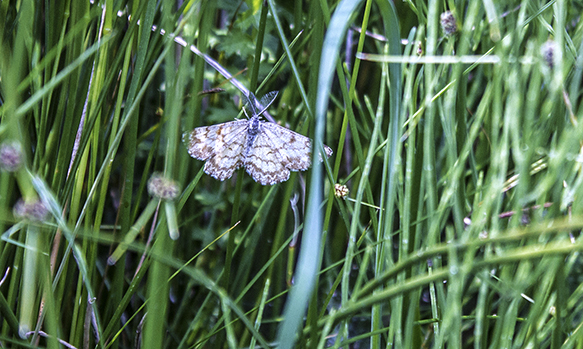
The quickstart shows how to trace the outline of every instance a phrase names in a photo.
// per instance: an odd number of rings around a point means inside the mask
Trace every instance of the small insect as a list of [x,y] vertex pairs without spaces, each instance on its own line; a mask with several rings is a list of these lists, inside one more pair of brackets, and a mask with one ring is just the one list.
[[[272,104],[278,93],[273,91],[261,98],[259,104],[264,108],[258,112],[255,96],[249,92],[248,107],[252,117],[243,109],[248,119],[233,121],[215,125],[195,128],[192,132],[183,134],[183,139],[186,144],[188,152],[193,158],[205,161],[204,171],[211,176],[222,181],[231,177],[235,170],[243,166],[254,180],[263,185],[271,185],[288,180],[290,175],[290,171],[303,171],[309,169],[311,162],[312,140],[309,138],[274,123],[261,120],[261,114]],[[333,150],[324,144],[324,150],[327,157],[332,156]]]
[[206,90],[205,90],[198,92],[199,97],[200,96],[203,95],[212,94],[221,93],[225,91],[225,89],[216,87],[218,88],[213,88]]

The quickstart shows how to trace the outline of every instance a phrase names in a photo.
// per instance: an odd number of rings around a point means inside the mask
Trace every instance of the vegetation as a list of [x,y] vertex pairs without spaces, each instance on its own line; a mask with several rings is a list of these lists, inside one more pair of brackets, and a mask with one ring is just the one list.
[[[246,1],[51,1],[0,1],[0,272],[0,343],[1,347],[148,348],[330,347],[341,348],[583,348],[583,270],[581,232],[583,225],[583,114],[581,85],[583,73],[583,3],[577,0],[469,1]],[[325,142],[335,153],[306,172],[293,172],[288,181],[270,186],[259,185],[242,168],[222,183],[203,172],[204,162],[191,158],[181,137],[194,128],[240,119],[248,90],[260,97],[275,89],[280,92],[265,117],[313,139],[318,151]]]

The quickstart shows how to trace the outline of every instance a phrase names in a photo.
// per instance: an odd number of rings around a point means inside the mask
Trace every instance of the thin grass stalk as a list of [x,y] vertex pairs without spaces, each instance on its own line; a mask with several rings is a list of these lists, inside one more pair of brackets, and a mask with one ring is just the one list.
[[3,294],[0,294],[0,312],[5,318],[4,320],[7,327],[3,327],[3,331],[6,333],[2,335],[8,338],[8,331],[12,331],[14,333],[18,333],[19,327],[18,320],[13,312],[12,313],[11,307],[8,301]]
[[[447,303],[448,311],[444,312],[443,318],[442,329],[440,333],[441,338],[436,339],[438,343],[447,343],[453,347],[462,347],[462,324],[461,317],[457,315],[462,313],[462,291],[464,287],[464,282],[467,274],[465,270],[461,268],[460,263],[459,254],[454,244],[450,244],[448,254],[449,269],[450,275],[448,285]],[[446,226],[446,236],[449,241],[453,240],[455,228],[451,226]]]
[[[86,177],[86,172],[89,166],[90,151],[95,149],[87,147],[80,155],[81,159],[79,163],[79,167],[70,180],[75,182],[71,196],[71,207],[69,211],[69,216],[74,220],[78,215],[83,194]],[[73,310],[72,320],[73,324],[69,338],[69,342],[75,345],[81,345],[83,338],[83,321],[85,318],[87,296],[82,286],[81,274],[78,277],[75,297],[76,301]],[[81,248],[83,255],[88,256],[88,241],[84,239]],[[68,269],[68,257],[61,266],[63,271]],[[82,120],[79,126],[78,135],[82,132],[84,122]],[[59,294],[66,292],[63,282],[61,284]],[[88,269],[90,281],[92,278],[92,269]],[[58,276],[62,274],[57,274],[57,281],[65,279]],[[90,219],[92,210],[91,206],[88,217]],[[88,114],[84,113],[83,119]],[[88,221],[84,224],[88,227]],[[79,138],[75,138],[77,143]],[[55,243],[60,244],[60,240]],[[59,298],[63,298],[62,294]],[[59,236],[58,240],[62,239]]]
[[[350,136],[354,144],[358,166],[355,170],[355,174],[361,169],[364,163],[364,154],[362,142],[360,136],[360,132],[357,126],[359,123],[356,118],[356,114],[352,107],[353,103],[359,104],[354,92],[356,84],[356,77],[347,76],[342,68],[340,62],[336,63],[336,71],[339,81],[351,81],[351,85],[339,84],[345,104],[344,115],[340,137],[337,150],[337,154],[343,154],[344,142],[347,136],[347,128],[349,125],[351,133]],[[376,230],[378,225],[376,211],[370,206],[369,211],[372,222],[372,229]],[[337,155],[332,178],[337,179],[340,167],[340,163],[343,158]],[[365,193],[367,202],[374,202],[374,198],[371,187],[368,186]],[[327,229],[329,223],[330,211],[332,208],[331,203],[325,216],[325,223],[324,227]],[[330,187],[329,199],[332,203],[334,196],[334,188]],[[360,45],[365,41],[362,35],[358,43]],[[357,76],[357,71],[355,68],[354,72]],[[348,182],[347,178],[344,182]]]
[[[263,337],[254,328],[253,323],[249,321],[242,309],[226,294],[224,290],[218,287],[217,283],[212,280],[200,269],[189,266],[185,267],[181,263],[183,262],[167,257],[167,253],[163,253],[162,255],[155,254],[154,257],[162,263],[176,269],[180,269],[191,278],[208,289],[223,302],[237,315],[238,319],[242,322],[246,329],[250,331],[260,344],[265,347],[269,347],[269,346]],[[200,345],[204,343],[196,343]]]
[[[78,291],[76,296],[78,300],[75,305],[75,311],[79,312],[78,328],[71,330],[70,341],[78,346],[88,346],[95,341],[91,331],[93,326],[93,310],[90,305],[96,299],[89,299],[87,290],[83,286],[83,281],[80,276],[77,281]],[[85,117],[96,116],[95,124],[101,125],[101,112],[100,95],[107,81],[106,77],[108,58],[107,52],[111,50],[110,45],[105,45],[103,50],[97,56],[90,74],[92,75],[86,103],[90,108],[84,110]],[[96,200],[85,221],[86,231],[91,232],[94,237],[98,237],[103,211],[102,206],[97,206],[97,202],[103,202],[105,198]],[[83,247],[89,265],[96,265],[98,256],[98,244],[95,240],[83,239]],[[91,137],[90,156],[91,160],[100,159],[101,151],[101,135],[99,128],[93,129]],[[95,36],[98,43],[103,36],[103,30],[111,29],[111,17],[107,17],[104,12]],[[89,166],[89,171],[87,182],[93,182],[97,174],[96,168],[98,161],[90,161]],[[89,275],[91,282],[95,282],[98,276],[94,269],[89,269]],[[77,199],[73,198],[73,202],[82,202],[82,196]],[[91,124],[87,121],[85,125]],[[106,178],[108,182],[109,173]]]
[[[225,266],[221,285],[230,295],[232,290],[230,285],[232,264],[235,247],[235,233],[229,234],[226,252]],[[231,226],[234,226],[239,220],[240,216],[241,196],[243,185],[244,169],[240,168],[237,172],[237,176],[235,190],[235,194],[231,216]],[[255,79],[255,83],[257,80],[257,76],[252,75],[251,80]],[[262,44],[263,38],[258,38]],[[260,27],[266,25],[260,23]],[[253,92],[250,87],[249,92]],[[260,58],[255,57],[260,61]],[[221,345],[220,343],[216,345]],[[254,65],[253,69],[255,69]]]
[[281,43],[282,47],[285,51],[287,55],[292,72],[301,96],[305,107],[310,117],[313,117],[314,115],[305,90],[301,81],[301,78],[297,66],[293,57],[291,53],[290,48],[283,29],[273,0],[267,0],[268,5],[274,20]]
[[[425,183],[425,199],[426,214],[429,218],[428,226],[429,230],[427,240],[430,244],[438,241],[437,233],[439,226],[436,218],[437,194],[437,188],[434,186],[437,181],[435,170],[436,164],[434,144],[435,144],[435,123],[436,109],[432,99],[436,88],[435,83],[435,69],[430,65],[424,66],[425,80],[425,90],[424,103],[426,107],[425,114],[425,121],[423,129],[423,143],[424,147],[423,152],[423,167],[424,171],[423,175]],[[427,55],[435,55],[436,51],[438,32],[438,1],[429,1],[427,17]],[[434,318],[438,318],[438,309],[440,305],[437,301],[438,295],[443,293],[439,284],[431,286],[431,300],[432,314]],[[435,337],[439,339],[441,329],[439,323],[435,321],[434,328]],[[439,268],[441,265],[437,258],[432,261],[433,266]],[[442,348],[443,343],[436,343],[435,348]]]
[[[266,219],[262,219],[262,215],[266,215],[269,208],[273,207],[275,196],[277,192],[277,188],[271,188],[261,204],[259,210],[262,214],[256,214],[252,222],[247,228],[242,235],[248,242],[250,246],[260,246],[263,237],[263,233],[270,228]],[[258,260],[264,261],[268,258],[259,251],[254,251],[249,251],[242,256],[237,266],[237,275],[233,276],[230,281],[236,286],[232,289],[234,294],[238,294],[237,301],[241,301],[243,296],[240,292],[249,289],[250,284],[244,285],[251,276],[251,272],[255,269],[254,266]],[[245,252],[244,246],[237,244],[234,254]]]
[[[495,215],[501,211],[502,199],[499,194],[502,190],[507,167],[507,160],[505,156],[508,152],[508,140],[507,136],[508,128],[503,125],[504,118],[508,116],[503,114],[503,97],[500,93],[495,93],[489,122],[491,126],[492,155],[491,166],[488,177],[485,181],[489,183],[488,194],[483,203],[484,209],[494,214],[490,224],[490,234],[495,237],[501,234],[500,222]],[[493,341],[489,345],[501,345],[500,341],[504,331],[503,325],[503,321],[498,321],[494,324],[493,333]],[[504,89],[504,82],[505,78],[501,76],[501,73],[494,71],[494,88]],[[501,315],[505,313],[508,307],[508,301],[502,301],[499,307]],[[500,271],[503,278],[507,278],[512,271],[507,266]],[[509,70],[508,64],[502,63],[500,72]],[[505,55],[505,48],[500,48],[499,54]]]
[[[139,286],[142,281],[144,276],[148,272],[151,259],[146,259],[136,273],[128,286],[127,292],[123,296],[114,312],[111,316],[103,333],[102,347],[110,348],[115,345],[124,328],[124,327],[119,328],[117,333],[111,333],[119,327],[118,323],[121,321],[122,312],[126,309],[131,300],[139,290]],[[134,317],[139,315],[141,310],[147,301],[128,319],[130,320]],[[125,326],[129,325],[131,321],[127,321]],[[109,344],[106,347],[105,343]]]
[[[68,245],[63,258],[66,262],[68,253],[73,253],[78,271],[83,277],[84,286],[87,290],[89,300],[96,296],[87,273],[87,264],[85,258],[80,249],[74,242],[74,235],[72,231],[61,216],[63,209],[57,201],[55,195],[48,189],[48,185],[43,180],[29,172],[26,174],[30,179],[32,184],[32,188],[39,194],[40,198],[56,222],[58,228],[63,234],[67,240]],[[95,303],[88,302],[92,308],[94,318],[93,321],[94,329],[98,338],[101,338],[102,329],[98,311]],[[59,278],[60,269],[55,276],[53,283],[57,282]]]
[[[353,111],[351,107],[353,101],[358,101],[353,98],[353,93],[348,91],[345,84],[340,84],[340,88],[346,101],[346,106],[337,153],[342,155],[343,151],[344,140],[346,136],[347,126],[350,125],[352,132],[351,136],[355,146],[358,161],[361,165],[364,161],[364,157],[361,144],[359,137],[359,132],[356,128],[357,122]],[[333,202],[338,199],[334,199],[334,189],[331,187],[329,195],[329,203],[326,211],[324,225],[326,231],[329,224],[329,220]],[[337,156],[332,176],[332,178],[336,178],[339,169],[341,157]],[[372,220],[372,226],[376,231],[377,223],[377,219],[373,208],[369,208]],[[346,80],[342,69],[338,63],[337,65],[337,72],[340,81]],[[371,187],[367,185],[366,190],[367,200],[371,202],[373,201],[373,197]],[[352,81],[350,88],[352,92],[356,84],[355,75],[349,80]],[[358,45],[362,45],[364,38],[362,34]],[[342,217],[348,217],[345,213]],[[349,222],[345,226],[350,227]],[[356,64],[354,68],[358,68]]]
[[[40,256],[41,260],[39,274],[40,284],[43,291],[41,314],[37,320],[37,326],[34,332],[41,334],[41,326],[45,327],[48,333],[53,333],[53,336],[48,336],[47,347],[50,348],[59,348],[58,342],[62,339],[60,334],[59,325],[62,321],[61,314],[57,309],[57,300],[58,300],[53,292],[51,272],[50,267],[50,263],[47,263],[48,259],[48,255],[46,253]],[[44,246],[49,246],[46,242],[46,236],[41,234],[39,237]]]
[[[433,271],[431,275],[423,275],[418,277],[414,277],[408,280],[407,284],[392,286],[370,297],[367,297],[352,303],[340,312],[335,313],[335,321],[337,322],[351,316],[358,309],[365,309],[378,302],[383,302],[390,298],[402,293],[430,283],[433,281],[448,279],[449,272],[448,268],[441,268],[441,269]],[[570,246],[570,247],[558,244],[552,247],[544,248],[544,251],[533,251],[529,248],[522,248],[519,255],[515,254],[510,258],[514,261],[519,261],[528,258],[536,259],[542,256],[548,256],[550,253],[560,255],[570,250],[576,249],[579,247]],[[476,264],[476,269],[482,268],[485,265],[496,265],[506,258],[495,258]],[[325,318],[318,322],[318,326],[323,326],[328,319]],[[548,282],[544,284],[550,285]]]
[[[147,348],[160,348],[164,347],[165,327],[160,325],[160,321],[166,322],[168,311],[168,298],[170,286],[168,280],[170,276],[170,267],[154,258],[148,273],[147,295],[149,302],[146,308],[147,312],[145,324],[143,328],[143,346]],[[166,139],[165,150],[164,177],[170,179],[174,176],[175,155],[180,133],[178,120],[181,107],[181,89],[176,78],[175,51],[169,50],[165,57],[166,92],[165,107],[168,120],[165,130]],[[167,209],[160,211],[159,223],[154,230],[154,236],[155,240],[152,249],[153,255],[161,255],[173,250],[173,246],[170,234],[171,230],[168,223],[175,221],[175,217],[167,217],[168,213],[175,215],[175,211]],[[150,1],[142,25],[142,39],[147,43],[150,37],[151,27],[155,10],[155,3]],[[162,22],[164,27],[169,28],[172,22],[171,8],[163,5],[162,12]],[[168,204],[164,202],[164,207],[169,208]],[[145,62],[138,61],[138,65]],[[170,41],[167,46],[173,45]]]
[[[328,293],[318,312],[318,294],[315,293],[309,305],[308,311],[307,326],[312,330],[308,337],[311,343],[322,343],[322,339],[317,327],[317,322],[326,312],[332,296],[340,283],[340,279],[338,276]],[[328,25],[330,21],[330,12],[325,1],[313,1],[310,5],[310,16],[315,23],[312,35],[312,46],[315,48],[323,47],[325,24]],[[347,132],[348,124],[346,115],[343,120],[339,137],[340,141],[335,149],[335,161],[333,166],[332,175],[328,175],[330,183],[336,183],[340,167],[341,161],[344,157],[343,147]],[[330,186],[325,213],[324,212],[323,232],[321,238],[321,243],[324,249],[330,233],[330,223],[332,219],[332,211],[335,202],[340,202],[334,196],[334,187]],[[310,74],[310,94],[313,100],[317,99],[318,93],[318,84],[319,74]],[[311,66],[317,66],[322,58],[320,49],[314,49],[310,58],[310,62]],[[346,85],[341,82],[340,86],[342,90],[343,96],[348,96]],[[325,258],[325,249],[318,261],[318,266],[323,266],[322,259]],[[343,74],[338,74],[339,81],[346,81],[341,69],[336,69]],[[349,219],[346,213],[343,216],[346,227],[349,226]],[[343,203],[338,203],[344,213],[345,211]],[[320,282],[319,278],[316,283]]]
[[[456,107],[460,93],[460,88],[463,81],[461,79],[463,70],[461,64],[457,63],[451,67],[452,71],[448,78],[457,83],[447,90],[443,99],[443,111],[439,113],[441,116],[441,127],[443,128],[444,138],[446,142],[446,153],[447,161],[445,165],[448,169],[454,167],[459,156],[458,150],[462,146],[458,143],[463,140],[457,138],[456,128],[466,126],[462,123],[459,123],[459,119],[465,119],[465,111],[462,110],[463,115],[456,114]],[[462,182],[460,181],[454,185],[454,193],[451,204],[455,229],[460,235],[463,231],[463,219],[465,215],[464,208],[465,190]],[[449,40],[444,49],[448,53],[455,50],[453,40]],[[465,54],[463,47],[459,47],[457,53],[461,55]],[[447,210],[440,215],[443,216],[449,215],[449,209],[445,209]],[[441,200],[440,204],[445,201]],[[466,39],[462,37],[461,40]]]
[[[241,238],[244,239],[248,237],[248,234],[253,230],[253,222],[260,221],[260,217],[265,214],[265,210],[269,208],[271,200],[275,194],[277,190],[275,186],[270,188],[270,189],[264,200],[252,219],[250,224],[243,233]],[[282,244],[276,255],[272,256],[269,263],[263,268],[256,275],[240,292],[239,296],[235,300],[235,304],[240,303],[243,298],[254,284],[259,280],[259,278],[268,268],[285,247],[289,244],[290,238]],[[205,311],[210,311],[203,306],[192,322],[195,323],[202,320],[206,314]],[[214,333],[218,332],[224,320],[223,317],[220,317],[210,332]],[[208,294],[205,299],[205,304],[211,301],[215,294]],[[225,276],[224,270],[219,276],[217,283],[220,283]],[[234,256],[242,246],[239,244],[233,252]],[[205,344],[206,338],[204,343],[201,340],[201,344]]]
[[[382,120],[382,116],[385,90],[384,89],[384,82],[387,77],[387,72],[383,69],[381,80],[381,87],[379,95],[378,106],[377,112],[375,116],[374,127],[368,152],[360,179],[356,196],[356,203],[353,214],[353,219],[351,223],[344,265],[342,280],[342,301],[344,305],[348,301],[350,284],[349,279],[356,240],[356,231],[359,221],[361,204],[364,193],[365,187],[369,181],[368,176],[370,171],[380,127]],[[359,41],[358,52],[362,51],[364,43],[364,34],[366,30],[372,4],[372,1],[367,1],[365,7],[365,11],[363,19],[363,25]],[[355,60],[351,84],[351,92],[356,86],[356,80],[360,63],[360,60]],[[344,323],[344,333],[339,338],[348,337],[348,324]],[[348,96],[353,96],[350,92]],[[347,103],[351,103],[350,98]],[[375,342],[373,338],[373,348]]]
[[[332,174],[335,183],[339,172],[342,157],[337,155],[343,154],[343,150],[347,133],[348,126],[351,126],[351,135],[357,157],[357,163],[361,166],[364,162],[364,157],[358,129],[356,126],[358,123],[355,118],[354,112],[352,108],[352,102],[355,101],[354,94],[349,92],[345,84],[341,83],[339,84],[345,104],[344,117],[342,123],[338,144],[336,151],[337,154]],[[324,232],[328,230],[331,215],[332,205],[334,201],[334,188],[331,186],[328,197],[328,204],[324,218]],[[339,61],[336,66],[336,71],[339,81],[348,81]],[[320,2],[325,21],[329,22],[330,12],[324,1]],[[353,72],[354,77],[350,79],[351,83],[349,87],[353,92],[356,84],[357,69]],[[373,202],[373,196],[370,187],[367,187],[366,195],[369,202]],[[373,223],[373,229],[376,229],[377,224],[377,220],[373,210],[371,210],[371,215]],[[364,37],[361,35],[359,42],[361,46],[364,41]],[[355,68],[357,68],[358,64],[355,64]],[[344,181],[348,182],[348,179]]]
[[[149,348],[162,348],[165,335],[165,327],[159,324],[163,318],[165,322],[167,311],[167,301],[169,290],[169,286],[167,281],[170,275],[169,267],[159,261],[154,260],[148,272],[148,283],[147,287],[148,291],[147,297],[149,301],[147,308],[147,316],[143,332],[143,346]],[[161,214],[161,221],[156,233],[156,239],[151,252],[157,255],[162,255],[173,249],[172,241],[167,233],[167,228],[163,219],[165,214]]]
[[[274,233],[272,237],[273,241],[271,250],[269,256],[272,258],[277,255],[283,245],[288,245],[284,242],[286,239],[286,231],[289,225],[288,218],[288,214],[290,206],[290,200],[292,200],[292,194],[295,184],[291,181],[286,183],[282,195],[281,193],[283,203],[280,208],[279,216]],[[277,260],[269,264],[269,268],[265,276],[266,280],[274,280],[273,286],[271,291],[275,294],[283,292],[285,278],[278,272],[284,269],[284,262],[281,260]],[[281,310],[282,306],[282,301],[278,301],[271,305],[276,309]],[[295,261],[296,255],[290,249],[290,256]],[[294,231],[298,228],[294,225]]]
[[[399,259],[406,258],[409,254],[415,239],[412,227],[412,209],[415,209],[418,203],[415,199],[414,192],[414,184],[419,184],[416,181],[420,176],[415,177],[413,173],[420,173],[413,170],[417,164],[415,157],[415,151],[417,144],[417,132],[414,130],[407,139],[406,151],[405,182],[403,205],[402,228],[402,235],[399,252]],[[404,347],[413,347],[418,346],[418,339],[420,336],[420,331],[414,325],[419,307],[419,293],[413,292],[413,295],[409,297],[409,303],[403,303],[403,310],[407,309],[403,326],[403,343]],[[411,268],[410,274],[416,274]]]
[[[38,256],[43,250],[39,240],[40,238],[38,229],[33,227],[29,227],[26,232],[26,240],[27,250],[25,250],[23,263],[24,269],[23,276],[23,280],[20,297],[20,305],[19,334],[21,338],[27,338],[30,331],[35,328],[34,324],[38,314],[37,310],[39,301],[37,297],[38,287],[38,273],[37,268],[40,268],[38,258]],[[33,342],[35,337],[33,335]]]
[[[415,244],[419,244],[419,240],[415,232],[414,215],[419,209],[419,195],[422,169],[420,167],[422,161],[417,161],[416,153],[417,149],[422,149],[422,145],[418,144],[418,128],[416,127],[405,131],[408,135],[404,145],[406,152],[404,182],[404,192],[402,218],[402,235],[399,254],[399,259],[407,258],[416,248]],[[404,330],[403,343],[404,347],[417,347],[421,346],[421,331],[419,326],[415,326],[415,321],[418,321],[419,307],[418,301],[420,298],[421,290],[415,292],[409,297],[410,301],[404,325]],[[412,64],[404,69],[404,82],[402,107],[401,114],[413,115],[417,106],[416,89],[414,89],[414,85],[418,65]],[[421,31],[412,29],[408,37],[409,42],[414,43],[421,35]],[[409,44],[404,51],[404,57],[410,56],[414,50],[413,44]],[[415,271],[411,268],[411,274],[418,274],[420,270]]]
[[[351,132],[350,137],[353,143],[357,166],[352,174],[343,182],[348,183],[351,177],[361,169],[364,162],[364,155],[362,143],[360,137],[360,133],[357,127],[358,123],[356,119],[352,104],[355,100],[347,88],[353,88],[352,85],[347,87],[346,84],[339,84],[343,99],[346,101],[340,132],[338,144],[336,151],[337,155],[331,177],[336,184],[340,167],[341,161],[345,158],[344,153],[344,147],[346,138],[348,134],[347,131],[349,126]],[[339,201],[335,196],[334,187],[331,186],[328,196],[328,204],[324,218],[324,231],[328,231],[330,222],[333,203]],[[336,65],[336,72],[339,81],[347,81],[347,78],[339,62]],[[378,224],[374,208],[369,208],[373,229],[376,229]],[[374,202],[372,191],[369,185],[365,193],[367,202]],[[346,227],[350,226],[348,214],[342,214],[347,222]],[[343,154],[343,156],[338,155]]]
[[[186,88],[186,82],[191,78],[187,72],[190,68],[195,72],[189,90],[184,92],[193,96],[197,96],[203,89],[205,66],[205,61],[201,57],[192,55],[192,51],[188,49],[195,39],[194,33],[189,33],[185,30],[186,39],[185,43],[188,43],[182,52],[179,68],[182,71],[179,84]],[[206,19],[207,7],[212,7],[213,2],[208,2],[205,7],[203,2],[198,6],[192,6],[190,10],[183,15],[182,22],[178,24],[179,29],[187,23],[194,23],[199,25],[192,25],[198,28],[197,44],[203,51],[208,45],[208,34],[211,29],[211,23]],[[181,118],[181,132],[187,132],[197,126],[201,126],[201,106],[200,99],[196,97],[181,101],[184,111],[190,111],[186,117]],[[179,183],[184,183],[190,178],[189,163],[190,158],[186,152],[178,151],[179,157],[174,176]],[[179,144],[179,148],[183,147],[183,144]]]
[[[257,311],[257,315],[255,321],[255,328],[259,333],[259,331],[263,318],[264,311],[271,284],[270,279],[266,279],[264,285],[261,299],[260,299]],[[257,340],[255,337],[252,337],[249,344],[249,348],[254,348],[256,344]]]
[[[121,107],[124,100],[124,93],[128,80],[127,78],[131,61],[132,49],[131,45],[128,45],[129,41],[120,47],[120,51],[125,53],[119,56],[121,60],[120,75],[120,79],[118,87],[119,92],[115,101],[112,118],[109,124],[109,135],[108,139],[104,140],[105,145],[102,151],[106,149],[114,149],[122,117],[121,112],[123,109]],[[98,171],[94,177],[95,184],[101,181],[95,188],[98,199],[96,204],[97,212],[95,213],[94,228],[100,227],[104,215],[105,201],[107,197],[108,186],[113,168],[113,161],[106,161],[107,155],[103,156],[104,166]],[[119,316],[115,313],[119,310],[115,308],[123,303],[124,296],[122,296],[120,292],[116,292],[109,298],[107,308],[106,317],[108,321],[104,334],[104,339],[101,343],[111,340],[110,335],[111,331],[119,327]],[[117,273],[117,277],[113,281],[113,287],[119,290],[123,289],[123,278],[121,278],[121,273]],[[112,348],[117,348],[117,343],[114,338]],[[117,268],[123,270],[125,262]],[[113,63],[115,67],[118,64]],[[90,190],[88,196],[92,193]]]
[[3,123],[0,127],[0,134],[6,133],[6,128],[9,127],[10,123],[15,121],[22,117],[39,103],[46,94],[61,84],[64,80],[69,78],[76,70],[82,64],[91,57],[102,45],[112,38],[107,36],[104,40],[83,51],[82,53],[50,80],[45,83],[40,90],[34,92],[34,94],[16,108],[13,113],[15,119],[5,124]]
[[114,139],[104,158],[104,162],[99,171],[96,177],[96,181],[92,186],[88,194],[88,197],[79,216],[78,224],[84,218],[86,209],[89,202],[88,200],[92,198],[95,193],[97,186],[103,178],[104,174],[115,154],[121,141],[123,133],[137,108],[137,102],[142,98],[146,91],[146,88],[153,78],[155,73],[159,67],[165,55],[171,46],[167,46],[156,61],[148,75],[144,81],[143,86],[137,94],[134,103],[132,103],[123,117],[119,127],[118,133],[116,134]]
[[259,28],[257,29],[257,33],[255,43],[256,44],[254,58],[252,66],[252,70],[250,76],[249,90],[254,93],[258,92],[257,91],[257,86],[259,70],[259,66],[260,66],[263,48],[263,44],[265,36],[265,30],[267,22],[268,7],[267,3],[263,1],[260,6],[261,10],[259,24]]
[[[23,123],[15,114],[22,97],[20,93],[15,88],[23,75],[24,67],[23,60],[19,57],[24,57],[27,50],[25,43],[29,40],[27,36],[33,29],[32,15],[34,11],[33,3],[22,3],[19,14],[21,18],[16,29],[14,52],[4,47],[0,68],[2,72],[9,72],[3,74],[5,80],[2,82],[4,97],[3,131],[7,133],[2,139],[15,139],[20,142],[25,139],[22,133]],[[26,234],[25,242],[28,248],[24,252],[22,263],[23,277],[19,282],[21,288],[19,292],[19,325],[18,334],[21,339],[27,338],[30,330],[34,328],[34,324],[37,317],[39,300],[37,296],[39,290],[37,277],[40,267],[38,257],[44,251],[40,233],[36,227],[29,224],[26,228]],[[38,200],[38,196],[34,191],[24,171],[19,171],[16,179],[26,204]],[[26,157],[23,163],[28,166]],[[0,136],[4,133],[0,131]],[[21,156],[25,156],[24,152]]]
[[[391,234],[393,223],[393,205],[395,201],[396,194],[397,172],[400,166],[398,158],[401,147],[400,137],[402,124],[400,107],[401,95],[401,66],[397,64],[388,65],[390,107],[389,112],[390,117],[387,138],[390,146],[385,146],[384,161],[382,177],[379,216],[379,224],[377,228],[377,239],[380,243],[376,250],[375,273],[383,270],[392,259],[391,247],[392,243]],[[386,38],[396,38],[400,37],[396,12],[393,6],[379,1],[377,5],[381,11],[384,24]],[[379,307],[373,308],[372,331],[379,330],[381,326],[380,317],[383,310]],[[397,40],[389,40],[387,49],[390,55],[401,55],[400,44]],[[397,306],[393,303],[394,314],[398,319],[401,315],[402,306]],[[391,326],[391,330],[403,331],[398,329],[401,325],[401,321],[397,320],[393,323],[397,326]],[[380,347],[380,337],[376,336],[373,340],[373,346]],[[397,346],[402,344],[401,337],[397,337],[395,342]]]
[[[298,262],[298,272],[295,286],[291,291],[284,312],[284,320],[278,332],[278,341],[283,349],[292,347],[295,341],[295,335],[307,305],[313,286],[317,265],[309,260],[319,254],[322,224],[321,213],[319,209],[322,193],[320,180],[322,173],[321,165],[318,159],[319,154],[316,150],[312,155],[312,175],[307,206],[307,213],[304,225],[304,238]],[[316,107],[316,124],[314,142],[314,149],[320,149],[324,132],[325,115],[328,103],[328,95],[331,87],[334,65],[329,64],[329,57],[338,57],[339,47],[346,30],[348,19],[359,5],[358,1],[354,2],[342,1],[336,11],[330,22],[329,29],[324,42],[322,57],[327,57],[322,59],[319,72],[318,95]]]

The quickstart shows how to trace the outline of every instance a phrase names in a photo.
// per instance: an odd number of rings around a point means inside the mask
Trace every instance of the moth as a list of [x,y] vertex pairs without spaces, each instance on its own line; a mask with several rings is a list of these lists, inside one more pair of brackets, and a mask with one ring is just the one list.
[[[290,175],[290,171],[303,171],[308,169],[311,164],[312,140],[302,135],[280,125],[262,120],[261,116],[274,101],[279,92],[273,91],[261,98],[259,104],[264,109],[258,110],[255,95],[249,93],[247,106],[250,112],[250,117],[244,109],[247,119],[196,128],[183,136],[189,155],[196,159],[206,161],[204,168],[205,173],[221,181],[230,178],[238,168],[244,167],[249,175],[257,182],[263,185],[271,185],[288,180]],[[324,144],[324,150],[326,157],[330,157],[334,151]]]

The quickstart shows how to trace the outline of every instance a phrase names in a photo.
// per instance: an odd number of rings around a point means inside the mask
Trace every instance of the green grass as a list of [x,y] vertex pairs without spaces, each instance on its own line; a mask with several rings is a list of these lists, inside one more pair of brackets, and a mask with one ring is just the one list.
[[[180,7],[169,1],[102,2],[0,1],[0,234],[0,347],[150,348],[327,348],[583,348],[583,262],[580,257],[583,222],[582,153],[583,2],[574,0],[540,1],[312,1],[186,2]],[[190,158],[181,136],[194,128],[243,118],[244,92],[251,91],[260,97],[275,89],[280,93],[268,112],[278,122],[335,150],[331,158],[274,186],[261,186],[241,169],[223,183],[203,173],[204,162]],[[458,31],[445,33],[441,23],[452,12]],[[335,185],[346,185],[346,198],[336,194]],[[199,94],[216,86],[226,91],[216,94]]]

